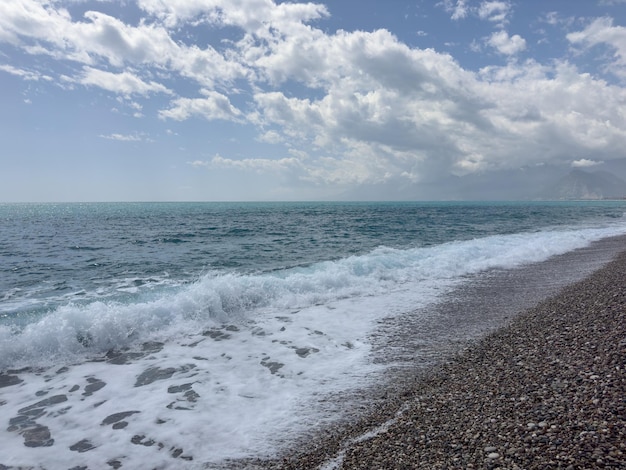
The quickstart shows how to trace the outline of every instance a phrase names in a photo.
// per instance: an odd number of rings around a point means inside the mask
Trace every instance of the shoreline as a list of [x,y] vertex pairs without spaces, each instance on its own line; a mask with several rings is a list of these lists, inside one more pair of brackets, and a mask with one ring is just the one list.
[[280,460],[247,462],[231,468],[303,469],[438,468],[503,468],[520,469],[543,468],[618,468],[626,464],[626,251],[622,251],[603,267],[511,319],[509,323],[484,337],[458,355],[423,374],[419,371],[396,386],[381,387],[371,405],[372,412],[361,418],[329,429]]

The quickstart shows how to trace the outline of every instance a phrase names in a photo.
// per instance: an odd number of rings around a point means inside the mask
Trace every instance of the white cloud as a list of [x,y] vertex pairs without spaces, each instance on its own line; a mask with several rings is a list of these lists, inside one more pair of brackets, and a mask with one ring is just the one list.
[[457,2],[452,15],[451,18],[454,20],[462,19],[466,17],[468,14],[467,0],[457,0]]
[[273,130],[270,130],[260,135],[258,139],[259,141],[271,144],[277,144],[283,142],[283,139],[279,133]]
[[328,10],[324,5],[312,3],[283,3],[277,4],[272,0],[138,0],[139,7],[148,13],[162,20],[167,27],[173,27],[187,21],[203,22],[220,26],[237,26],[247,33],[265,37],[272,37],[271,29],[277,29],[284,33],[292,33],[294,27],[298,29],[302,23],[328,16]]
[[[63,82],[98,87],[120,95],[124,104],[139,115],[153,108],[140,104],[157,93],[168,95],[172,102],[158,113],[160,118],[180,121],[195,118],[228,120],[250,127],[260,141],[283,146],[292,157],[231,159],[217,156],[207,162],[197,161],[190,165],[257,171],[287,171],[315,183],[348,184],[402,180],[421,182],[452,172],[459,174],[538,164],[551,160],[564,163],[607,160],[626,147],[626,91],[577,70],[573,65],[559,61],[543,65],[532,61],[487,67],[477,72],[463,68],[452,56],[435,50],[409,47],[387,30],[327,32],[313,23],[329,14],[325,6],[312,3],[276,3],[271,0],[137,0],[144,17],[132,25],[100,12],[90,11],[76,21],[54,1],[14,0],[0,3],[0,40],[26,52],[66,63],[79,72]],[[502,29],[512,11],[510,1],[484,1],[472,9],[468,1],[443,2],[454,20],[473,14],[500,27],[483,43],[510,57],[526,48],[526,40]],[[604,43],[616,51],[610,69],[617,73],[624,70],[624,29],[606,18],[593,21],[582,31],[568,35],[569,41],[585,48]],[[215,45],[197,44],[185,34],[190,25],[206,31],[222,30],[236,31],[230,39]],[[7,65],[0,70],[34,81],[39,76]],[[101,138],[132,142],[144,138],[138,134],[109,134]]]
[[171,108],[159,112],[159,117],[181,121],[196,116],[202,117],[208,120],[220,119],[223,120],[237,121],[241,119],[242,113],[232,105],[229,99],[224,95],[214,91],[208,90],[201,90],[206,97],[202,98],[178,98],[172,101]]
[[466,18],[469,12],[469,9],[467,5],[467,0],[457,0],[454,2],[451,0],[444,0],[443,5],[446,11],[451,14],[451,20],[457,20]]
[[84,17],[89,21],[72,23],[66,37],[70,40],[72,45],[81,49],[89,56],[97,55],[105,59],[113,66],[120,67],[126,64],[139,64],[146,63],[161,64],[171,56],[178,49],[165,29],[157,26],[143,24],[132,26],[125,24],[120,20],[100,12],[88,11]]
[[22,69],[6,64],[0,65],[0,70],[8,73],[22,78],[28,81],[35,81],[44,80],[49,81],[53,80],[51,76],[46,75],[42,75],[41,73],[35,71],[31,71]]
[[108,135],[100,135],[100,137],[109,140],[113,140],[125,142],[138,142],[144,140],[141,136],[137,134],[127,134],[113,133]]
[[[381,181],[400,176],[420,180],[453,171],[458,174],[502,168],[509,168],[561,159],[592,150],[608,156],[626,142],[626,121],[621,109],[626,103],[626,93],[580,72],[570,65],[545,66],[532,62],[487,68],[476,74],[464,70],[451,57],[428,50],[410,49],[382,32],[368,33],[342,33],[308,45],[314,55],[334,57],[333,63],[316,71],[319,82],[324,84],[324,95],[317,99],[290,97],[279,91],[260,92],[255,95],[260,123],[279,126],[294,145],[308,148],[320,158],[307,167],[311,179],[319,182],[348,183]],[[504,52],[512,53],[522,46],[510,41],[500,44]],[[306,69],[294,73],[304,81],[309,80]],[[396,65],[393,76],[389,75],[388,59]],[[273,72],[294,76],[277,65]]]
[[487,39],[486,43],[497,50],[500,54],[507,55],[514,55],[520,52],[526,48],[526,41],[520,36],[516,34],[510,37],[507,32],[503,30],[499,31],[495,32]]
[[608,17],[594,19],[584,30],[568,34],[567,39],[574,44],[579,44],[587,48],[603,44],[609,46],[614,52],[613,56],[606,66],[609,71],[626,81],[626,27],[620,26],[613,26],[613,19]]
[[504,1],[483,1],[478,8],[478,14],[479,18],[502,25],[507,24],[507,17],[511,9],[511,3]]
[[232,159],[223,157],[219,155],[215,155],[210,161],[197,160],[188,163],[193,166],[197,167],[220,168],[234,169],[246,171],[253,171],[258,173],[291,171],[295,169],[299,169],[302,165],[301,161],[297,158],[293,157],[289,157],[278,159],[256,158]]
[[[136,26],[125,24],[119,19],[98,11],[87,11],[84,15],[84,21],[73,21],[67,10],[57,7],[55,3],[46,4],[33,0],[16,0],[9,2],[0,2],[0,42],[7,42],[22,48],[30,54],[45,54],[61,60],[67,60],[93,66],[102,61],[113,67],[122,68],[129,66],[156,66],[196,80],[202,84],[229,83],[235,78],[244,77],[247,72],[243,66],[235,61],[228,60],[209,46],[202,49],[193,44],[188,46],[171,38],[174,33],[162,25],[142,21]],[[166,4],[182,7],[191,2],[180,0]]]
[[508,23],[508,17],[512,10],[512,5],[510,1],[498,0],[493,0],[481,1],[478,6],[470,6],[470,0],[443,0],[436,5],[443,7],[447,13],[451,14],[451,19],[456,21],[467,18],[470,14],[479,18],[482,20],[491,22],[501,27]]
[[587,159],[579,159],[581,160],[572,161],[571,166],[577,168],[582,168],[595,166],[600,165],[604,163],[603,161],[598,161]]
[[67,25],[71,20],[66,10],[61,8],[57,10],[52,7],[48,8],[44,3],[31,0],[15,0],[0,2],[0,41],[9,43],[17,46],[24,45],[24,38],[43,39],[49,37],[53,37],[58,34],[62,37],[63,26]]
[[128,60],[138,60],[161,57],[155,50],[167,36],[162,30],[141,25],[135,28],[124,24],[119,20],[103,13],[92,11],[85,12],[86,21],[80,22],[73,21],[68,11],[55,3],[30,0],[17,0],[9,2],[0,2],[0,39],[22,48],[32,54],[47,54],[59,59],[65,59],[93,65],[97,57],[106,58],[112,65],[121,66]]
[[[450,138],[453,132],[467,133],[471,127],[485,125],[483,118],[457,127],[458,116],[470,116],[474,98],[464,88],[473,81],[472,76],[463,70],[447,55],[428,50],[410,49],[386,31],[378,31],[371,33],[362,32],[348,33],[344,32],[306,44],[313,57],[332,57],[332,63],[312,61],[317,81],[310,84],[323,84],[326,91],[322,98],[315,100],[285,96],[282,92],[258,92],[255,96],[260,116],[269,124],[279,125],[292,141],[310,142],[313,148],[325,155],[316,171],[311,170],[312,177],[334,182],[365,181],[370,178],[379,180],[395,173],[416,174],[416,168],[423,164],[433,169],[446,166],[461,153]],[[291,61],[284,57],[274,62],[273,72],[290,76]],[[305,82],[309,80],[308,70],[300,68],[295,72]],[[442,155],[440,161],[425,163],[435,152]],[[280,67],[284,62],[287,71]]]
[[559,19],[559,15],[557,12],[553,11],[545,14],[545,16],[544,21],[549,24],[554,26],[558,24],[560,20]]
[[127,96],[134,94],[146,95],[152,93],[162,93],[171,94],[171,91],[167,89],[164,85],[152,81],[146,82],[129,72],[113,73],[100,70],[85,66],[83,70],[83,74],[77,81],[81,84],[87,86],[96,86],[112,92]]

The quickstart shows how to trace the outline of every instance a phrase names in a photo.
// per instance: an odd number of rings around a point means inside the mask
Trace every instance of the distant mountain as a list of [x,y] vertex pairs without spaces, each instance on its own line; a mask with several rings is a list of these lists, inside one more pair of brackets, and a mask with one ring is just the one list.
[[574,169],[555,183],[540,193],[539,197],[542,199],[575,199],[592,200],[616,198],[622,198],[626,197],[626,181],[611,173],[605,171],[591,172],[579,169]]
[[457,176],[442,177],[434,180],[411,183],[403,179],[397,179],[378,184],[360,185],[339,195],[339,199],[352,200],[544,200],[622,198],[626,197],[626,158],[602,162],[602,171],[594,170],[572,169],[564,164],[535,166]]

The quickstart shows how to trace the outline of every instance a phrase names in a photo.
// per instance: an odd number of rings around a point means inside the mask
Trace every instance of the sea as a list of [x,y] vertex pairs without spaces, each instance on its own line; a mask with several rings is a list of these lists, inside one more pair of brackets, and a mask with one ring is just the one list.
[[607,262],[624,243],[607,243],[626,234],[626,201],[552,202],[61,203],[0,204],[0,467],[45,469],[164,468],[235,468],[251,459],[273,458],[313,433],[333,425],[366,406],[367,392],[401,373],[416,373],[505,323],[519,311]]

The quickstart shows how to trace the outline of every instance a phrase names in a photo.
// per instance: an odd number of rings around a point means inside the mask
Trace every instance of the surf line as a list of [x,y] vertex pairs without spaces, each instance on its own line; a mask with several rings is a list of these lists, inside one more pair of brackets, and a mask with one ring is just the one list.
[[353,438],[349,439],[342,444],[341,449],[336,456],[332,458],[318,467],[317,470],[338,470],[341,466],[344,460],[347,451],[350,446],[373,438],[385,432],[406,412],[409,407],[409,403],[406,403],[396,412],[394,417],[386,421],[373,429]]

